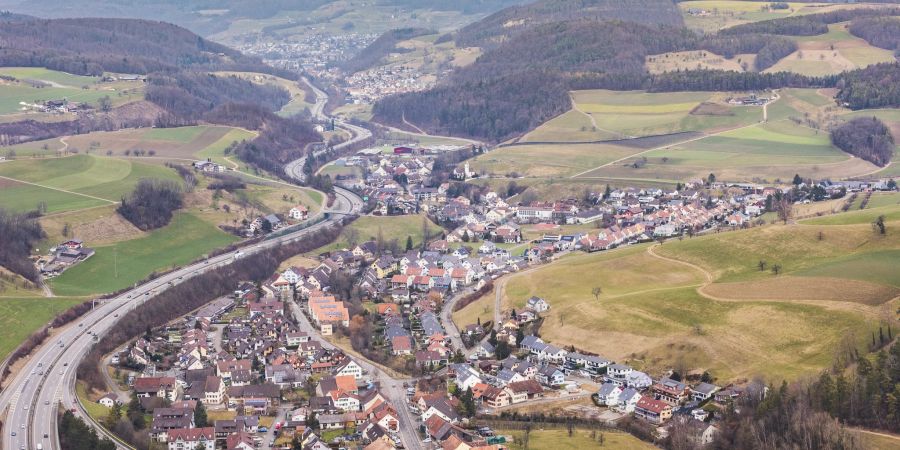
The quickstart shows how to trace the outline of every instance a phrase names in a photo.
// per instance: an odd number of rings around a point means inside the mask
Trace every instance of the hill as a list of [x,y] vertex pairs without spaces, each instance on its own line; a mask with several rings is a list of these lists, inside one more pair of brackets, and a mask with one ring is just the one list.
[[44,67],[80,75],[101,75],[105,72],[148,74],[156,71],[181,69],[274,71],[256,58],[247,56],[225,46],[206,40],[183,28],[169,23],[132,19],[57,19],[5,20],[1,16],[0,37],[4,43],[0,53],[0,66]]
[[525,5],[506,8],[459,30],[456,40],[462,46],[490,46],[497,45],[513,35],[547,23],[577,20],[619,20],[651,25],[660,25],[679,26],[683,25],[683,20],[680,12],[673,2],[666,0],[630,0],[626,2],[615,0],[543,0]]

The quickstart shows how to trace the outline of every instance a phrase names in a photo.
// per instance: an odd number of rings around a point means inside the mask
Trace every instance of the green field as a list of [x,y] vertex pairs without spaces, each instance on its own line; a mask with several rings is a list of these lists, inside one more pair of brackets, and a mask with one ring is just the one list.
[[161,166],[141,163],[136,161],[81,154],[69,157],[42,159],[23,159],[0,164],[0,175],[18,180],[37,184],[50,188],[93,196],[115,202],[132,191],[140,179],[147,178],[165,179],[179,181],[178,175],[172,170]]
[[221,231],[190,213],[176,213],[171,223],[165,227],[150,232],[144,237],[117,243],[112,245],[95,247],[96,254],[88,260],[77,265],[51,281],[52,290],[59,295],[86,295],[114,291],[130,285],[146,277],[153,271],[162,270],[187,263],[212,250],[234,242],[238,239]]
[[[39,104],[44,101],[66,99],[73,102],[84,102],[96,107],[97,100],[108,95],[116,106],[132,101],[143,99],[141,83],[98,84],[99,78],[81,76],[40,68],[0,67],[0,74],[12,76],[18,79],[18,82],[0,82],[0,115],[24,112],[30,112],[33,118],[53,117],[51,115],[35,112],[22,104]],[[32,86],[26,80],[42,81],[51,85],[47,87],[37,88]]]
[[576,110],[569,111],[546,122],[523,137],[520,142],[577,142],[605,140],[623,138],[621,134],[598,129],[593,124],[589,115]]
[[[761,227],[668,242],[651,250],[647,244],[594,254],[576,254],[527,273],[511,275],[502,292],[503,309],[520,308],[532,294],[546,298],[551,306],[541,330],[542,337],[558,345],[571,345],[655,372],[677,364],[693,370],[710,370],[722,380],[758,376],[771,380],[792,379],[829,367],[834,349],[849,340],[852,345],[863,345],[863,335],[882,319],[882,305],[900,294],[900,282],[896,269],[900,261],[900,221],[889,222],[887,236],[877,236],[868,224],[838,227],[802,225]],[[493,292],[453,315],[459,326],[492,317]],[[783,268],[777,277],[768,268],[777,263]],[[758,269],[760,259],[768,262],[765,272]],[[598,299],[591,293],[594,287],[602,288]]]
[[[598,438],[602,432],[603,438],[603,446],[596,440],[591,438],[590,430],[575,429],[570,438],[565,429],[532,429],[529,434],[528,449],[582,450],[592,448],[598,448],[616,450],[651,450],[657,448],[651,444],[642,441],[627,433],[621,432],[612,432],[608,430],[598,431]],[[520,430],[495,430],[498,435],[513,436],[513,442],[506,442],[511,450],[522,450],[526,448],[523,443],[524,431]]]
[[[54,213],[81,209],[105,205],[110,203],[103,200],[32,185],[0,178],[0,206],[15,212],[22,212],[35,210],[40,203],[45,203],[48,213]],[[5,166],[0,163],[0,170]]]
[[803,220],[802,223],[809,225],[841,225],[870,224],[880,216],[885,216],[886,221],[896,221],[900,220],[900,205],[889,205],[876,208],[868,208],[864,210],[851,210],[846,213]]
[[71,307],[84,301],[84,298],[0,298],[0,359],[4,358],[19,345],[32,333],[48,323],[60,313]]
[[516,145],[501,148],[479,156],[470,162],[471,169],[478,172],[483,171],[489,174],[494,174],[503,176],[514,172],[526,177],[551,177],[570,176],[587,169],[635,154],[642,150],[634,148],[609,144],[578,144],[542,145]]
[[[380,233],[386,244],[396,240],[401,250],[405,250],[406,241],[408,236],[412,237],[415,245],[420,245],[422,241],[424,215],[406,215],[402,216],[362,216],[346,227],[341,237],[333,243],[315,250],[311,253],[321,253],[349,247],[348,237],[354,234],[358,243],[371,239],[377,239]],[[428,221],[429,230],[432,234],[440,232],[441,228],[432,222]]]
[[783,59],[765,71],[767,72],[790,71],[811,76],[820,76],[834,74],[883,62],[890,62],[894,60],[892,51],[872,46],[867,42],[850,34],[845,23],[829,24],[829,32],[820,35],[792,37],[798,44],[799,50]]

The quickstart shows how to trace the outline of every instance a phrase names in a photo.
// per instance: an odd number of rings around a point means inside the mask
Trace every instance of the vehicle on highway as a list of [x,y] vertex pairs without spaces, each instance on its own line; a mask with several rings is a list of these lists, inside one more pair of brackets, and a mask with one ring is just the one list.
[[51,404],[50,403],[50,402],[49,400],[45,400],[44,404],[47,405]]
[[21,428],[23,429],[27,426],[24,424],[25,423],[21,424]]
[[[24,405],[23,409],[27,411],[29,408],[30,407],[26,404],[27,405]],[[24,428],[24,423],[23,426]]]
[[113,315],[115,316],[113,317],[118,318],[119,316],[119,314],[117,313]]
[[66,362],[62,365],[67,366],[68,366],[68,362]]
[[130,298],[133,296],[129,294],[129,295],[126,297],[130,299]]
[[16,436],[16,432],[14,431],[12,431],[11,434],[11,436]]
[[85,325],[83,323],[79,323],[79,327],[83,327]]

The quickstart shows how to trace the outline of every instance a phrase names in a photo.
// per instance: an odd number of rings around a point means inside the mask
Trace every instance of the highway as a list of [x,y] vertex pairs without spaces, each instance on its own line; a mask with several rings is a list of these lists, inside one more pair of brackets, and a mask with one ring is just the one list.
[[[90,350],[94,343],[94,334],[102,336],[126,313],[146,301],[152,301],[154,295],[211,269],[229,264],[235,256],[230,252],[182,268],[136,287],[116,297],[98,302],[94,309],[67,326],[60,332],[50,338],[29,357],[5,390],[0,395],[0,411],[3,411],[4,433],[2,444],[4,449],[35,450],[40,442],[44,449],[59,449],[55,425],[57,404],[67,409],[79,408],[74,395],[75,369],[79,362]],[[344,215],[355,214],[362,210],[363,202],[354,193],[336,187],[337,197],[329,219],[304,229],[289,233],[242,249],[245,254],[251,254],[300,239],[340,220]]]
[[[335,127],[343,129],[352,135],[351,139],[334,146],[334,150],[339,151],[346,147],[372,137],[372,133],[368,129],[354,125],[341,121],[335,121]],[[312,116],[315,120],[326,121],[330,118],[324,114],[324,107],[328,100],[328,95],[323,91],[304,78],[303,82],[307,84],[313,91],[316,97],[316,101],[311,110]],[[302,171],[306,160],[306,156],[286,164],[285,171],[287,175],[302,183],[305,179],[306,174]],[[317,157],[324,153],[324,148],[312,153]]]

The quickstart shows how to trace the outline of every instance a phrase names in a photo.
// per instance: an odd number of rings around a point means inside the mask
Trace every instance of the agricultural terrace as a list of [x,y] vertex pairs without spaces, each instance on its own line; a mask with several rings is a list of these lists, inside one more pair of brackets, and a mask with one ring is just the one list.
[[0,165],[0,182],[4,186],[0,193],[0,204],[16,211],[33,210],[41,202],[46,204],[48,213],[76,210],[115,203],[132,190],[141,178],[180,179],[174,171],[165,167],[128,160],[82,154],[63,158],[25,159],[6,162]]
[[847,29],[848,23],[838,23],[829,25],[829,32],[815,36],[803,36],[791,37],[798,42],[798,50],[780,61],[765,71],[771,73],[783,71],[788,71],[810,76],[824,76],[865,67],[877,63],[894,61],[894,56],[892,51],[873,46],[864,40],[851,35]]
[[[816,225],[770,226],[668,242],[660,246],[642,245],[593,254],[576,254],[526,273],[511,275],[500,293],[503,309],[521,308],[532,294],[546,298],[552,306],[540,331],[544,339],[561,346],[570,345],[653,371],[677,366],[686,370],[708,370],[724,381],[761,375],[772,380],[791,379],[816,372],[829,365],[837,348],[862,345],[869,334],[888,313],[900,292],[900,282],[895,269],[900,261],[900,220],[892,219],[886,236],[875,235],[868,221],[853,225]],[[493,292],[453,315],[459,326],[491,318]],[[591,293],[595,286],[603,290],[597,298]],[[774,276],[771,266],[778,265],[780,274]],[[764,271],[759,269],[759,261],[766,261]]]
[[645,66],[650,73],[657,74],[668,72],[705,69],[710,70],[721,70],[743,72],[750,68],[755,67],[756,54],[739,54],[729,58],[704,50],[673,52],[655,55],[648,55],[645,60]]
[[[99,77],[80,76],[41,68],[19,67],[2,67],[0,71],[0,75],[13,78],[15,80],[0,80],[0,115],[14,115],[16,120],[23,120],[27,118],[42,120],[52,116],[51,114],[38,112],[30,105],[41,105],[44,101],[65,99],[71,102],[87,103],[96,108],[100,98],[108,96],[115,107],[127,103],[143,99],[143,83],[138,81],[101,83]],[[69,114],[62,116],[71,118]]]

